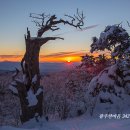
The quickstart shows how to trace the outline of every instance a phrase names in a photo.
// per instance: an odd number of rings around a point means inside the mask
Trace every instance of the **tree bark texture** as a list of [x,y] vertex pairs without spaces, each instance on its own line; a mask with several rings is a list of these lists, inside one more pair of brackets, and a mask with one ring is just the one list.
[[[43,112],[42,113],[43,109],[42,105],[43,101],[43,92],[40,92],[40,94],[36,96],[37,100],[38,100],[37,104],[33,106],[29,106],[29,103],[27,99],[27,94],[30,88],[34,95],[35,95],[39,88],[42,89],[43,89],[41,85],[40,87],[40,77],[39,64],[39,60],[40,44],[41,43],[36,40],[33,40],[30,35],[30,33],[27,29],[27,38],[25,35],[26,50],[25,54],[21,62],[22,69],[23,73],[24,81],[25,82],[21,83],[17,81],[17,87],[19,94],[21,105],[21,111],[22,109],[21,117],[21,121],[24,122],[25,122],[34,117],[36,113],[38,116],[42,116]],[[35,78],[35,81],[32,80]]]

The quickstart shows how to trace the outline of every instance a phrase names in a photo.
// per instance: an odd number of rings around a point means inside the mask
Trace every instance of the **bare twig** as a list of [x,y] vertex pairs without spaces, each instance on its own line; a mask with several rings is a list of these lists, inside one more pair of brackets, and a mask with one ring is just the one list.
[[130,23],[127,21],[128,26],[130,27]]

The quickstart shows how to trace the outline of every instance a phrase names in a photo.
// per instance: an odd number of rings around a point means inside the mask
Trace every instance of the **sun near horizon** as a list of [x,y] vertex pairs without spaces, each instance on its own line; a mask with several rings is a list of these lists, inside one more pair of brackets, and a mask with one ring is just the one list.
[[[40,56],[39,59],[40,62],[63,62],[67,63],[76,62],[80,62],[81,60],[81,56],[71,56],[65,57],[67,56],[60,57],[56,56],[58,57],[52,57],[54,56],[50,57],[52,56],[48,57]],[[23,55],[2,55],[4,56],[0,56],[0,62],[20,62],[22,59]]]
[[68,63],[74,62],[75,60],[78,61],[75,57],[65,57],[65,61]]

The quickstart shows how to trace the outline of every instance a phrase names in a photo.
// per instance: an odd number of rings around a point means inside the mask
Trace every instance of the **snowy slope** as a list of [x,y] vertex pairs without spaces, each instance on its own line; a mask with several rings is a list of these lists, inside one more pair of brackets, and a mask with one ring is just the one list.
[[81,117],[79,118],[75,118],[70,120],[55,122],[45,122],[38,126],[33,128],[15,128],[10,126],[6,126],[0,127],[0,130],[129,130],[130,128],[130,119],[116,120],[112,119],[114,120],[102,119],[96,119],[92,118],[90,119],[86,119],[85,117]]
[[[92,76],[88,75],[85,70],[75,69],[71,69],[73,70],[68,70],[60,72],[54,72],[50,74],[43,76],[41,80],[41,85],[43,86],[44,94],[44,102],[45,106],[44,107],[44,116],[48,116],[49,120],[59,120],[72,117],[75,117],[82,114],[86,111],[86,101],[85,97],[86,93],[86,87],[92,78]],[[14,75],[14,72],[8,72],[10,73],[5,73],[1,75],[0,76],[0,90],[1,94],[3,91],[4,95],[0,94],[0,125],[9,125],[18,126],[20,123],[19,114],[20,116],[20,103],[18,97],[15,96],[10,90],[14,89],[15,88],[9,85],[14,84],[16,83],[14,82],[11,83],[12,79],[12,75]],[[29,91],[27,99],[29,100],[29,105],[35,104],[37,102],[36,97],[36,95],[32,95],[31,91]],[[23,79],[23,78],[19,72],[18,79]],[[40,90],[36,93],[38,94],[41,90]],[[35,82],[35,77],[34,80]],[[8,88],[11,87],[10,89]],[[31,99],[33,98],[34,100]]]

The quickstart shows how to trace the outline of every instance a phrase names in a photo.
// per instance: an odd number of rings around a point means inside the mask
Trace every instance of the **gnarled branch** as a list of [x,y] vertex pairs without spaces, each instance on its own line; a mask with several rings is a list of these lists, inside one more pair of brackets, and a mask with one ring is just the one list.
[[37,26],[39,27],[37,35],[37,37],[41,37],[45,32],[50,30],[53,31],[59,30],[59,27],[58,29],[57,24],[67,24],[76,28],[83,29],[81,28],[84,24],[84,20],[85,18],[82,11],[81,14],[78,10],[78,8],[76,14],[72,15],[74,16],[66,15],[64,16],[67,17],[71,20],[65,20],[61,18],[62,19],[57,20],[57,19],[56,15],[51,15],[53,16],[47,15],[44,14],[46,13],[40,14],[33,14],[35,13],[30,14],[30,17],[36,20],[33,20],[33,21],[36,25]]
[[59,39],[64,40],[64,38],[58,37],[47,37],[43,38],[39,37],[41,38],[37,37],[32,37],[30,40],[34,41],[40,44],[40,46],[41,46],[50,40],[54,40]]

